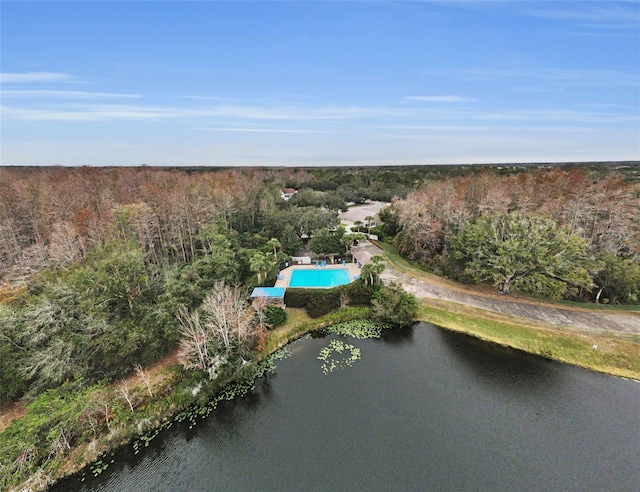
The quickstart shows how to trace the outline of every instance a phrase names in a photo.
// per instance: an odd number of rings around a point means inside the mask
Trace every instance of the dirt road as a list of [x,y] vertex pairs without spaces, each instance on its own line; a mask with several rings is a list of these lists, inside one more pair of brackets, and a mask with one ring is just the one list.
[[[487,294],[475,292],[459,287],[453,287],[444,282],[440,282],[436,279],[432,280],[417,279],[394,269],[390,264],[381,275],[382,283],[392,281],[397,282],[403,285],[405,289],[420,298],[434,298],[457,303],[517,317],[538,321],[581,331],[605,332],[614,332],[632,334],[640,334],[640,312],[601,312],[590,309],[563,307],[557,305],[517,299],[497,294]],[[363,244],[359,247],[370,251],[374,254],[384,254],[381,249],[371,243]]]

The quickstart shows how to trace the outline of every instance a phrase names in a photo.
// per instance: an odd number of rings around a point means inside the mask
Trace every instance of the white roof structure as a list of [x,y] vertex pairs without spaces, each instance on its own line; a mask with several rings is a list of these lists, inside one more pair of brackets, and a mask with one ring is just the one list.
[[371,252],[367,251],[358,251],[353,253],[353,257],[357,262],[359,266],[362,266],[368,263],[371,259],[373,255]]

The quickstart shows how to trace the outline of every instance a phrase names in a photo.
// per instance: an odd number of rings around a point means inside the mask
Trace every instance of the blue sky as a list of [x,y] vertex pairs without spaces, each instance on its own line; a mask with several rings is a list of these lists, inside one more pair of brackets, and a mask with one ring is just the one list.
[[557,1],[289,2],[1,1],[0,6],[1,165],[281,165],[296,166],[640,160],[640,2]]

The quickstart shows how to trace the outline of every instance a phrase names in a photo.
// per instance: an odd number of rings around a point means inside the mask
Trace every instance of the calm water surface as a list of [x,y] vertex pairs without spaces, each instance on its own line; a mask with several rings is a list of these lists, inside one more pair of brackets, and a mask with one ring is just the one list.
[[[77,479],[61,483],[54,491],[115,491],[328,491],[467,490],[640,491],[640,384],[583,370],[497,347],[422,323],[408,330],[387,332],[381,340],[356,340],[342,337],[306,338],[290,345],[291,357],[278,363],[277,371],[260,380],[253,395],[223,405],[192,429],[178,424],[153,439],[149,447],[135,457],[129,446],[116,454],[114,464],[96,479],[89,474],[83,484]],[[335,338],[360,348],[362,357],[351,366],[323,374],[317,354]]]

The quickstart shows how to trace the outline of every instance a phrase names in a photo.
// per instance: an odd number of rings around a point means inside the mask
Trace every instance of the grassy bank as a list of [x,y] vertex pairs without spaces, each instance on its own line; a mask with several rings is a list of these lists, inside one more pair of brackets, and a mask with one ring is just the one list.
[[303,308],[287,308],[287,313],[288,319],[285,325],[269,332],[265,349],[259,356],[263,358],[269,355],[285,345],[309,332],[323,328],[342,322],[351,320],[367,318],[370,312],[369,307],[347,307],[332,312],[319,318],[314,319],[309,316]]
[[[420,319],[441,327],[473,336],[480,339],[592,370],[618,376],[640,380],[640,336],[625,336],[608,333],[584,333],[564,330],[554,326],[507,316],[480,309],[449,302],[436,300],[426,300],[421,303]],[[598,346],[596,352],[592,348],[594,344]]]
[[[607,332],[589,333],[510,316],[460,304],[441,300],[430,299],[421,301],[420,319],[450,330],[461,332],[480,339],[592,370],[618,376],[640,380],[640,336]],[[437,276],[423,270],[416,264],[399,255],[392,245],[381,242],[377,245],[384,249],[387,260],[395,269],[415,278],[444,286],[448,288],[484,296],[496,296],[495,293],[466,288],[457,283]],[[605,309],[616,311],[614,307],[597,306],[562,303],[563,307],[571,309]],[[531,303],[543,307],[551,302],[532,299],[514,299],[514,301]],[[597,351],[592,349],[593,345],[597,345]]]

